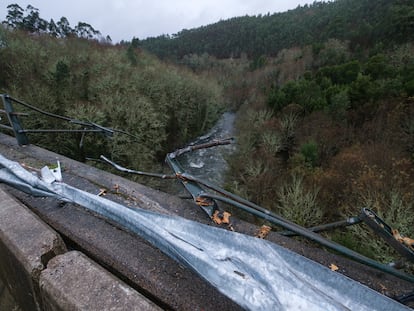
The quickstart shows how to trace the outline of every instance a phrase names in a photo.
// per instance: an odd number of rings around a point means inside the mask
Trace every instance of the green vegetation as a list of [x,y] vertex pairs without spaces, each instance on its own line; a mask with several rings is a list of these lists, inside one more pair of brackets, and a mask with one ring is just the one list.
[[318,45],[332,38],[344,41],[349,41],[353,50],[374,46],[378,41],[388,45],[412,40],[414,35],[414,26],[412,22],[414,15],[414,10],[411,2],[407,0],[380,0],[376,1],[366,0],[339,0],[341,1],[318,2],[291,10],[287,12],[254,16],[237,17],[194,29],[185,29],[171,36],[165,35],[140,41],[143,47],[163,58],[181,58],[186,55],[207,53],[221,59],[233,57],[240,57],[243,53],[256,61],[255,67],[263,62],[259,59],[262,55],[275,56],[283,49],[304,45],[314,45],[316,52]]
[[323,214],[321,210],[317,205],[317,197],[318,191],[314,189],[307,190],[304,186],[302,176],[293,175],[291,181],[287,180],[285,184],[278,190],[278,196],[279,200],[277,210],[282,216],[302,226],[309,227],[321,224],[323,218]]
[[[187,52],[181,44],[191,35],[194,41],[205,45],[205,49],[194,44],[191,52],[178,61],[191,67],[194,72],[222,76],[224,68],[230,68],[239,75],[226,74],[225,94],[238,110],[238,150],[230,160],[227,189],[245,197],[294,221],[308,226],[337,220],[358,214],[362,207],[372,208],[404,235],[414,237],[414,231],[403,218],[410,219],[413,214],[414,156],[414,119],[413,100],[414,44],[412,34],[397,35],[397,30],[412,28],[406,17],[414,12],[414,5],[405,1],[338,1],[328,3],[315,3],[311,6],[270,16],[237,18],[182,33],[175,37],[164,39],[163,43],[169,58],[180,57]],[[313,37],[296,39],[282,31],[275,32],[275,37],[284,35],[287,41],[276,40],[271,44],[281,44],[268,50],[260,49],[250,51],[252,39],[240,45],[230,44],[214,51],[226,33],[238,33],[229,29],[238,23],[245,38],[250,34],[243,27],[256,27],[242,23],[254,20],[266,30],[265,20],[292,17],[281,29],[310,29]],[[333,239],[374,258],[386,262],[399,257],[365,226],[361,225],[331,233]],[[220,27],[227,29],[214,36],[216,42],[207,42],[209,37],[197,40],[198,35],[219,31]],[[317,31],[311,31],[318,20],[330,21]],[[148,49],[156,40],[140,42]],[[331,26],[334,12],[338,17],[336,27]],[[304,22],[309,14],[315,20]],[[262,33],[256,31],[256,37],[260,38]],[[203,50],[203,54],[197,54],[199,48]],[[297,16],[295,25],[292,16]],[[405,11],[399,10],[404,5]]]
[[[352,51],[349,43],[330,40],[321,45],[316,56],[313,47],[306,46],[281,51],[275,58],[269,57],[266,66],[245,74],[245,79],[252,90],[245,99],[240,111],[239,138],[240,150],[233,156],[229,176],[229,188],[244,194],[257,203],[279,213],[296,222],[309,225],[343,219],[352,215],[358,215],[361,207],[368,207],[379,213],[387,222],[406,236],[414,236],[414,229],[406,224],[406,219],[410,219],[414,212],[412,203],[414,179],[413,126],[414,115],[411,85],[411,75],[414,62],[414,42],[397,44],[391,48],[365,49],[357,53]],[[383,262],[387,262],[399,256],[365,226],[360,225],[332,233],[333,239]],[[344,56],[341,62],[327,64],[323,59],[328,49]],[[251,179],[247,168],[256,165],[260,160],[262,170]],[[264,114],[269,116],[264,123],[261,119],[244,117]],[[288,202],[282,210],[280,202]],[[262,133],[263,137],[253,133]]]
[[110,37],[102,38],[100,31],[94,29],[90,24],[83,22],[79,22],[75,28],[71,28],[69,21],[63,16],[57,23],[52,19],[48,22],[40,17],[40,13],[38,9],[29,4],[24,11],[18,4],[11,4],[7,6],[8,14],[5,21],[1,23],[10,29],[20,30],[31,33],[47,34],[54,37],[59,38],[75,37],[87,39],[98,39],[109,42],[111,41]]
[[[98,158],[100,154],[106,154],[124,165],[145,170],[157,169],[166,154],[204,132],[216,121],[223,109],[222,89],[214,80],[197,76],[186,69],[162,63],[154,57],[132,46],[114,46],[75,36],[57,37],[48,33],[38,33],[34,36],[28,35],[26,29],[15,28],[9,29],[0,27],[0,67],[1,71],[0,84],[0,92],[5,93],[52,113],[92,122],[108,127],[126,131],[134,136],[117,134],[111,139],[98,134],[87,134],[83,139],[83,147],[78,146],[82,135],[70,134],[30,134],[30,142],[83,161],[86,157]],[[75,128],[74,125],[31,112],[30,117],[23,118],[25,128],[40,129],[63,128]]]
[[363,63],[357,60],[348,61],[339,65],[318,67],[312,71],[306,71],[301,78],[287,82],[281,86],[277,84],[269,89],[267,102],[274,110],[279,111],[291,103],[299,104],[308,113],[314,111],[326,109],[341,120],[343,112],[351,107],[356,107],[367,102],[374,102],[380,99],[393,98],[399,97],[402,95],[412,96],[411,84],[412,85],[411,75],[405,73],[409,72],[412,65],[411,60],[407,62],[400,62],[392,58],[392,54],[387,56],[381,53],[372,56],[366,59],[363,58]]

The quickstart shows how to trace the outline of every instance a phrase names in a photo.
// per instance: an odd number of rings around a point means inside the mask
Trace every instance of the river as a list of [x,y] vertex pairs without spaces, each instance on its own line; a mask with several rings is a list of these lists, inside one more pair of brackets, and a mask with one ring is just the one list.
[[[226,159],[231,153],[235,151],[235,144],[231,144],[198,150],[184,154],[178,160],[187,173],[213,183],[219,186],[223,186],[225,179],[225,173],[228,168],[228,164]],[[206,134],[197,138],[188,145],[195,145],[205,143],[214,140],[224,139],[233,137],[234,131],[235,114],[230,112],[225,112],[213,128]]]

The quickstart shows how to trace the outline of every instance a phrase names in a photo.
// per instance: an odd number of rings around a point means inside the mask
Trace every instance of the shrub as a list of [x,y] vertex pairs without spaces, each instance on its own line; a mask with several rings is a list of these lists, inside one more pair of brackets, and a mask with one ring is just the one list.
[[317,198],[318,190],[316,189],[306,190],[305,187],[302,176],[294,175],[292,177],[291,183],[284,184],[278,191],[278,200],[277,211],[284,217],[302,226],[306,226],[308,227],[320,224],[323,216],[321,209],[317,205]]
[[283,143],[281,135],[279,134],[280,133],[267,131],[262,134],[262,140],[264,148],[269,154],[274,156],[283,149]]
[[346,90],[342,90],[337,93],[332,95],[329,106],[327,108],[328,113],[331,115],[332,119],[339,122],[342,121],[346,120],[346,113],[350,106],[350,102],[347,90],[345,89]]
[[331,66],[327,66],[322,68],[318,71],[317,76],[320,80],[324,77],[328,78],[335,84],[348,84],[354,81],[357,77],[360,71],[360,65],[358,61],[353,61],[339,65]]
[[404,85],[404,89],[406,92],[408,96],[414,96],[414,78],[413,80],[407,81]]
[[268,105],[277,112],[281,110],[287,105],[289,104],[287,97],[284,91],[278,87],[273,87],[269,93],[268,95],[267,102]]
[[288,114],[283,114],[280,118],[281,135],[283,148],[284,151],[289,152],[292,148],[294,144],[295,133],[298,121],[298,115],[295,113],[286,113]]
[[362,75],[364,74],[359,74],[356,80],[350,84],[349,91],[349,97],[352,103],[364,103],[369,101],[372,99],[375,92],[375,87],[373,82],[370,76]]
[[310,167],[314,167],[317,165],[318,159],[318,146],[316,142],[314,141],[309,141],[301,146],[300,151],[300,152],[303,156],[305,161]]
[[378,54],[373,56],[372,56],[365,65],[365,74],[370,75],[373,79],[386,78],[390,78],[390,77],[392,73],[392,69],[386,56],[382,54]]

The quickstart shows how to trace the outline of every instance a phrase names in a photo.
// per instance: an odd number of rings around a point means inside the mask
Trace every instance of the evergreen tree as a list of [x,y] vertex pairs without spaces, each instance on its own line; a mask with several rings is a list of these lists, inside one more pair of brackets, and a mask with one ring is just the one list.
[[66,17],[61,17],[61,19],[57,22],[59,37],[68,37],[74,34],[74,30],[70,27],[70,24]]
[[28,5],[26,10],[27,14],[23,19],[23,22],[21,27],[22,29],[32,33],[39,32],[46,32],[48,28],[48,22],[40,17],[39,10],[31,5]]
[[94,29],[90,24],[83,22],[79,22],[77,26],[76,25],[74,31],[79,38],[90,39],[96,38],[96,37],[100,35],[100,32]]
[[24,18],[24,12],[22,8],[17,4],[11,4],[7,6],[8,12],[6,19],[3,23],[9,27],[14,29],[17,28],[21,28],[23,24]]

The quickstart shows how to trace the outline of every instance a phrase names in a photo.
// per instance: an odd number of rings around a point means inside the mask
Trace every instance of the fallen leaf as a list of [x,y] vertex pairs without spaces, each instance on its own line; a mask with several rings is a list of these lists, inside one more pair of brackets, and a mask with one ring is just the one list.
[[394,238],[399,241],[402,242],[402,237],[397,229],[392,229],[392,233]]
[[201,197],[197,197],[196,200],[196,204],[200,206],[210,206],[212,205],[212,201],[207,198]]
[[414,250],[414,239],[412,239],[408,237],[403,237],[403,243],[412,250]]
[[262,239],[266,238],[270,231],[271,231],[271,227],[266,225],[262,225],[259,230],[258,234],[255,236]]
[[221,218],[217,215],[219,215],[219,211],[216,210],[212,216],[212,220],[217,224],[221,224],[222,222]]
[[217,224],[230,224],[230,218],[231,214],[228,212],[223,212],[216,210],[213,215],[212,218],[213,221]]
[[332,263],[331,263],[329,267],[331,270],[331,271],[335,271],[339,270],[339,267],[336,265]]
[[414,250],[414,239],[410,239],[412,238],[402,236],[397,229],[392,229],[392,233],[394,238],[398,241],[406,246],[411,249]]
[[222,223],[226,224],[230,224],[230,218],[231,214],[228,212],[223,212],[222,221]]

